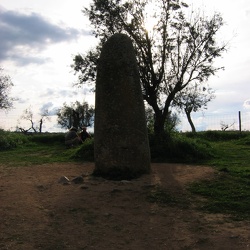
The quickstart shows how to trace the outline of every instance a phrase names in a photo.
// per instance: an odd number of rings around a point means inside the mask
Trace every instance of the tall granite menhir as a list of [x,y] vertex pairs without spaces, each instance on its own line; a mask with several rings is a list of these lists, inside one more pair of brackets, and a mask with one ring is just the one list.
[[103,46],[99,60],[97,70],[96,92],[95,115],[95,144],[94,148],[95,154],[95,169],[93,174],[109,179],[129,179],[136,178],[143,174],[150,172],[150,152],[148,140],[143,99],[141,89],[138,69],[133,46],[129,36],[122,34],[115,34],[109,38],[107,42]]

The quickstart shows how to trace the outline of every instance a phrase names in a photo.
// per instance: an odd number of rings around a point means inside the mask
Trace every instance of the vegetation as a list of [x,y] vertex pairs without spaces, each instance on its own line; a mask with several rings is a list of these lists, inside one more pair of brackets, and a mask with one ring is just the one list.
[[173,105],[179,110],[184,112],[191,127],[193,133],[197,131],[196,130],[193,122],[191,117],[191,113],[194,112],[200,111],[207,108],[207,104],[213,99],[215,98],[214,92],[211,88],[207,87],[201,87],[196,84],[195,85],[190,87],[190,86],[186,87],[185,91],[178,92],[173,102]]
[[13,85],[13,84],[10,77],[4,74],[3,70],[4,69],[0,67],[0,110],[7,110],[13,107],[13,101],[14,99],[10,97],[10,91]]
[[197,138],[190,138],[182,134],[174,132],[171,136],[162,136],[160,140],[159,137],[154,135],[150,135],[149,139],[150,143],[152,161],[158,162],[167,161],[183,163],[183,162],[190,163],[200,163],[207,159],[211,158],[213,154],[213,149],[207,141]]
[[211,212],[222,213],[227,213],[235,216],[235,218],[242,219],[250,219],[250,164],[249,160],[250,154],[250,136],[249,132],[240,133],[236,132],[216,132],[208,131],[200,134],[201,137],[207,138],[210,142],[211,147],[214,149],[214,156],[203,163],[213,166],[219,171],[215,179],[194,183],[191,185],[189,190],[193,193],[206,198],[206,200],[200,203],[200,208]]
[[[218,171],[214,179],[196,182],[191,184],[188,189],[192,195],[194,201],[200,209],[215,213],[226,213],[233,216],[238,219],[250,219],[250,164],[249,160],[250,156],[250,132],[216,131],[205,131],[207,132],[189,133],[179,133],[173,132],[171,139],[165,136],[160,142],[156,142],[153,134],[150,135],[150,141],[152,157],[154,161],[180,162],[196,163],[213,166]],[[94,139],[88,140],[78,148],[66,149],[64,145],[64,134],[41,134],[25,135],[21,133],[11,132],[0,130],[0,165],[15,166],[19,167],[23,166],[40,164],[56,162],[94,161]],[[160,187],[156,187],[156,189],[147,197],[150,202],[156,202],[160,204],[180,205],[180,201],[184,197],[177,197]],[[184,208],[188,201],[184,199]],[[206,199],[198,199],[199,195]]]
[[93,150],[93,140],[87,140],[80,146],[76,148],[66,149],[64,142],[64,133],[44,133],[40,134],[32,133],[34,134],[24,135],[23,133],[11,132],[7,132],[0,129],[0,164],[5,164],[11,166],[21,166],[41,164],[48,163],[59,162],[86,161],[94,161]]
[[30,123],[30,127],[28,129],[20,126],[21,125],[17,125],[17,129],[19,129],[22,133],[26,134],[31,132],[38,133],[42,133],[42,128],[45,121],[47,120],[50,121],[49,112],[47,109],[42,111],[39,115],[40,115],[39,121],[37,126],[34,117],[34,113],[32,110],[31,105],[30,107],[24,110],[23,113],[18,122],[20,123],[20,120],[24,120],[29,122]]
[[[93,28],[93,33],[101,41],[95,49],[91,49],[86,55],[76,55],[72,66],[75,71],[79,73],[79,84],[92,83],[95,81],[96,73],[96,66],[102,45],[110,36],[116,33],[126,33],[131,39],[135,49],[143,92],[144,99],[154,111],[155,116],[154,125],[154,130],[156,134],[164,133],[164,125],[171,110],[171,106],[179,92],[186,93],[187,86],[191,90],[198,86],[195,91],[190,92],[186,97],[192,97],[191,93],[197,94],[209,77],[217,72],[222,67],[215,67],[214,62],[216,58],[221,57],[226,48],[226,43],[219,44],[216,40],[217,33],[223,25],[223,20],[220,14],[216,13],[210,18],[202,15],[197,12],[192,12],[187,18],[186,11],[188,5],[178,0],[160,0],[152,2],[148,0],[127,1],[115,0],[94,0],[90,7],[83,10],[83,13],[88,17]],[[192,98],[192,101],[202,100],[198,98]],[[150,30],[148,26],[149,23],[153,24]],[[177,100],[175,104],[180,104]],[[195,111],[194,107],[191,111]]]
[[78,129],[78,128],[87,127],[92,125],[94,121],[94,113],[95,111],[93,106],[91,106],[86,102],[81,103],[77,101],[74,103],[70,103],[72,104],[68,105],[64,102],[63,106],[57,113],[58,118],[57,119],[59,125],[63,128],[68,128],[68,129],[73,126],[74,127]]
[[28,140],[27,136],[24,135],[19,133],[7,132],[0,129],[0,151],[16,148],[18,146],[20,146],[28,142]]

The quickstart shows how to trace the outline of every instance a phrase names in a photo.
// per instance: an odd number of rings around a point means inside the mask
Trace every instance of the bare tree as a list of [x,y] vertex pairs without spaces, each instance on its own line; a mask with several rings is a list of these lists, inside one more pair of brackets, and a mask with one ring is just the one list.
[[229,124],[222,121],[220,122],[221,130],[224,131],[225,131],[229,128],[233,126],[234,126],[235,122],[235,120],[233,123]]
[[27,132],[32,131],[35,133],[42,133],[42,127],[45,120],[50,120],[49,113],[49,112],[47,109],[43,111],[40,115],[40,118],[37,126],[36,124],[33,111],[32,110],[30,106],[29,108],[25,109],[21,117],[20,116],[20,120],[25,120],[30,122],[31,125],[32,126],[27,129],[23,128],[19,126],[18,127],[19,130],[24,133],[29,133]]

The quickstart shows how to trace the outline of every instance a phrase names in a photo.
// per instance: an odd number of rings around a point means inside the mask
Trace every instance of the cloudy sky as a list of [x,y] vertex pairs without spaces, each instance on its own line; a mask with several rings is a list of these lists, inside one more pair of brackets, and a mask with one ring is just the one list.
[[[33,113],[39,117],[40,110],[47,109],[52,113],[62,106],[64,102],[87,101],[94,105],[93,94],[90,94],[87,87],[79,89],[71,86],[77,79],[70,66],[74,55],[78,53],[83,53],[95,46],[96,40],[91,34],[87,19],[81,12],[84,6],[88,6],[91,0],[75,0],[71,1],[65,0],[1,0],[0,5],[0,65],[12,79],[14,86],[11,92],[12,96],[18,98],[14,103],[15,109],[6,114],[0,111],[0,127],[8,128],[17,126],[17,120],[27,108],[31,107]],[[231,40],[228,52],[224,54],[224,57],[215,63],[226,68],[209,80],[209,84],[216,92],[216,99],[209,104],[204,116],[235,113],[239,111],[245,112],[250,111],[250,51],[249,47],[250,37],[250,0],[240,0],[236,3],[232,0],[188,0],[187,3],[197,8],[204,9],[206,13],[220,12],[226,24],[221,31],[220,37],[227,41]],[[53,131],[58,131],[55,122],[44,123],[44,130]],[[196,124],[201,123],[201,113],[194,117]]]

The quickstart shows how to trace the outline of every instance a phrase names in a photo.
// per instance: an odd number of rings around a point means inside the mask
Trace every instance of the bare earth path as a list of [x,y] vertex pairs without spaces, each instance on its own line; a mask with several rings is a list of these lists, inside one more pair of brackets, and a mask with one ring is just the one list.
[[[214,215],[203,213],[195,208],[185,188],[187,183],[206,178],[213,178],[215,171],[209,167],[205,167],[170,164],[152,164],[152,173],[131,181],[108,181],[101,178],[93,178],[90,174],[93,170],[93,163],[62,163],[45,165],[11,168],[0,165],[0,249],[26,249],[75,249],[116,249],[154,250],[175,249],[230,249],[241,250],[250,249],[250,222],[233,221],[224,215]],[[161,204],[149,202],[148,197],[155,189],[160,186],[175,196],[183,199],[183,206],[180,201],[176,204]],[[84,175],[84,183],[64,185],[57,182],[61,176],[66,176],[71,179],[82,174]]]

